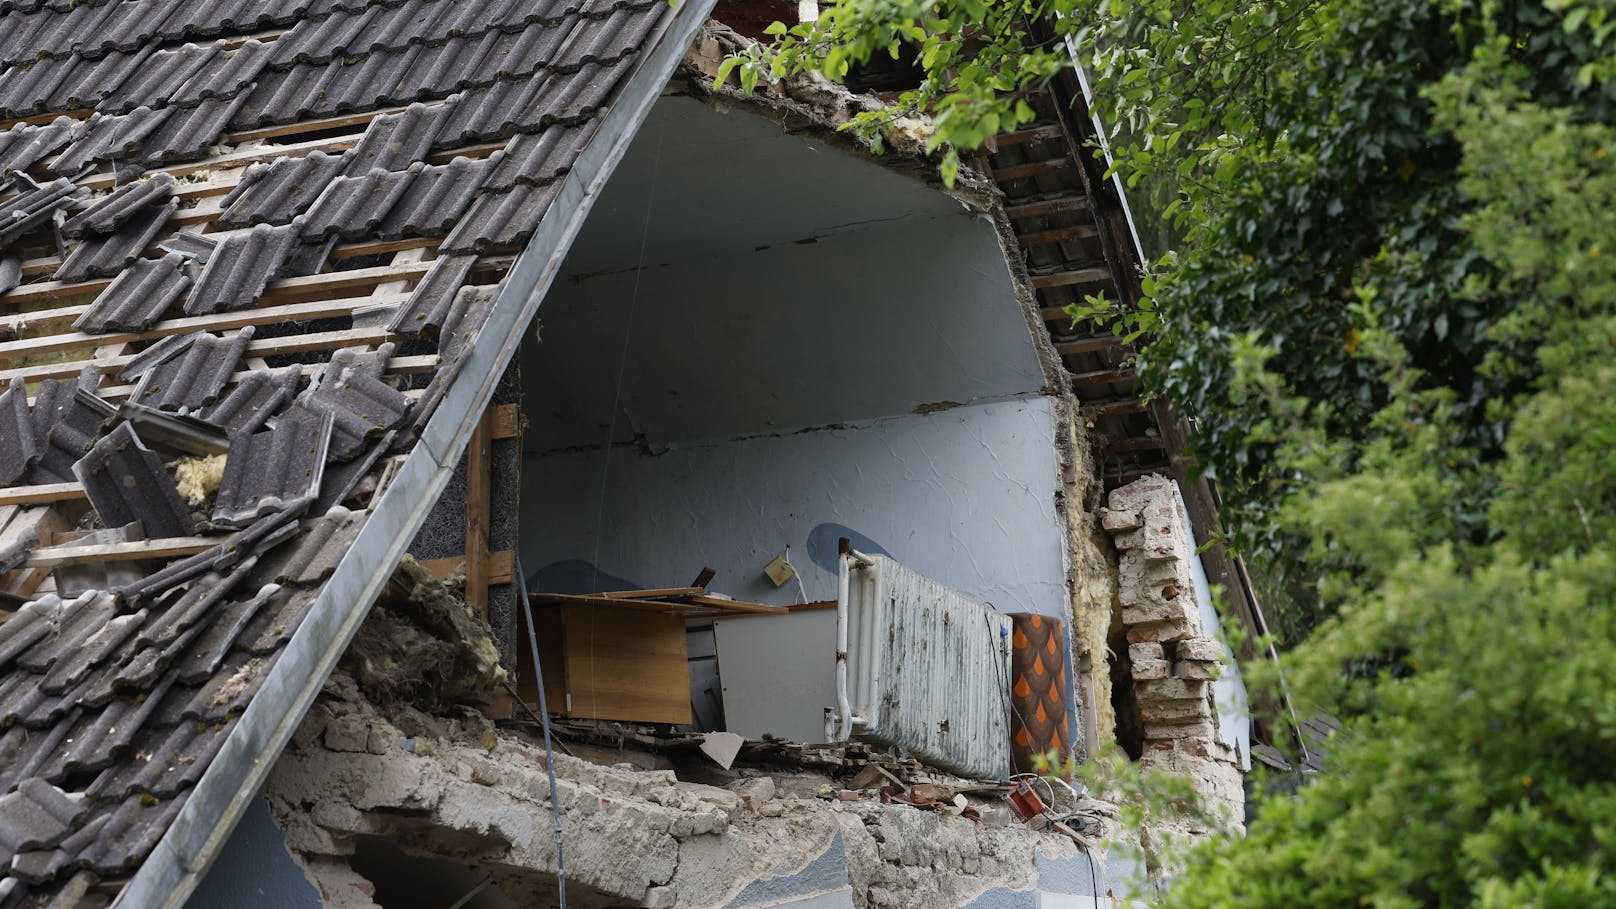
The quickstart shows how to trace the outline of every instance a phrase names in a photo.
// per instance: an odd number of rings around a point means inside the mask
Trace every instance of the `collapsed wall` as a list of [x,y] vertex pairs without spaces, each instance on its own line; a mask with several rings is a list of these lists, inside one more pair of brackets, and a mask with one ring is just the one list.
[[1228,661],[1228,651],[1202,619],[1193,568],[1196,555],[1186,514],[1176,482],[1154,474],[1112,491],[1102,522],[1120,552],[1119,595],[1140,718],[1145,741],[1141,764],[1185,775],[1211,806],[1237,828],[1243,818],[1244,793],[1240,757],[1232,745],[1239,739],[1229,717],[1220,717],[1212,682]]
[[[954,806],[917,807],[873,798],[801,777],[745,776],[723,787],[679,780],[673,771],[601,765],[557,753],[554,765],[571,905],[665,907],[800,905],[871,907],[1035,907],[1040,894],[1104,895],[1103,856],[1088,857],[1068,836],[1024,827],[1001,805],[983,802],[970,812]],[[475,719],[405,718],[396,724],[360,698],[351,680],[339,676],[283,754],[264,791],[270,810],[325,905],[353,909],[389,906],[355,858],[373,839],[382,838],[416,861],[447,860],[490,877],[505,897],[522,906],[553,905],[558,863],[544,750],[517,734],[481,726]]]

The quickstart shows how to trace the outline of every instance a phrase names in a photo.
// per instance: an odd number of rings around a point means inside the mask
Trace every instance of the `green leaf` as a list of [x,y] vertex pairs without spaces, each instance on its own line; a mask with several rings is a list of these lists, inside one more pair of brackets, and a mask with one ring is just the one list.
[[777,20],[770,23],[764,30],[764,34],[774,36],[781,36],[787,34],[788,28],[783,22]]

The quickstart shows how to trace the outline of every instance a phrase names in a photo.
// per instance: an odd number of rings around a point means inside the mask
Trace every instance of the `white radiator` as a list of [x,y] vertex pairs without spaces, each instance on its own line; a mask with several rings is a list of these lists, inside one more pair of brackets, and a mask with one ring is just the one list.
[[886,557],[849,551],[841,556],[838,607],[837,706],[827,712],[828,738],[842,742],[854,736],[905,749],[924,762],[973,778],[1002,779],[1010,773],[1009,697],[1011,620],[987,604],[965,596]]

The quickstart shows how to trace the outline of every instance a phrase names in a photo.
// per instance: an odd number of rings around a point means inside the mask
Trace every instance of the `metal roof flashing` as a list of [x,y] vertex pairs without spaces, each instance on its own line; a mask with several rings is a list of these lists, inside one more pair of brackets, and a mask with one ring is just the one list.
[[410,454],[243,715],[156,847],[113,904],[130,909],[183,906],[221,849],[365,617],[411,539],[446,486],[480,414],[492,398],[494,389],[598,196],[648,113],[709,15],[715,0],[686,0],[662,29],[601,120],[598,133],[583,151],[500,290],[486,324],[478,332],[465,361]]

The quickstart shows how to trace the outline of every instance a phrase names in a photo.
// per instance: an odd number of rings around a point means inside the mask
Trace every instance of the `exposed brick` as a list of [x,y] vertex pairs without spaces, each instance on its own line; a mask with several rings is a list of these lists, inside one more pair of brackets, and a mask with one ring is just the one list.
[[1224,659],[1225,652],[1223,646],[1217,641],[1204,638],[1185,639],[1179,642],[1177,652],[1177,659],[1184,660],[1218,662]]
[[1141,526],[1141,517],[1137,511],[1128,511],[1110,510],[1102,517],[1102,525],[1105,530],[1112,533],[1118,533],[1135,530]]
[[1219,668],[1218,664],[1195,661],[1181,661],[1173,665],[1173,675],[1180,679],[1199,680],[1211,679],[1215,677]]
[[1133,678],[1137,680],[1166,678],[1170,670],[1170,664],[1163,660],[1134,661],[1131,668]]
[[323,735],[325,745],[329,750],[343,752],[366,752],[370,733],[369,725],[362,716],[350,714],[334,718],[326,725]]
[[1201,680],[1193,680],[1181,678],[1165,678],[1155,680],[1141,681],[1138,687],[1140,699],[1163,700],[1205,700],[1208,682]]
[[1152,642],[1130,644],[1129,649],[1130,661],[1134,662],[1156,660],[1165,660],[1163,648],[1160,643]]

